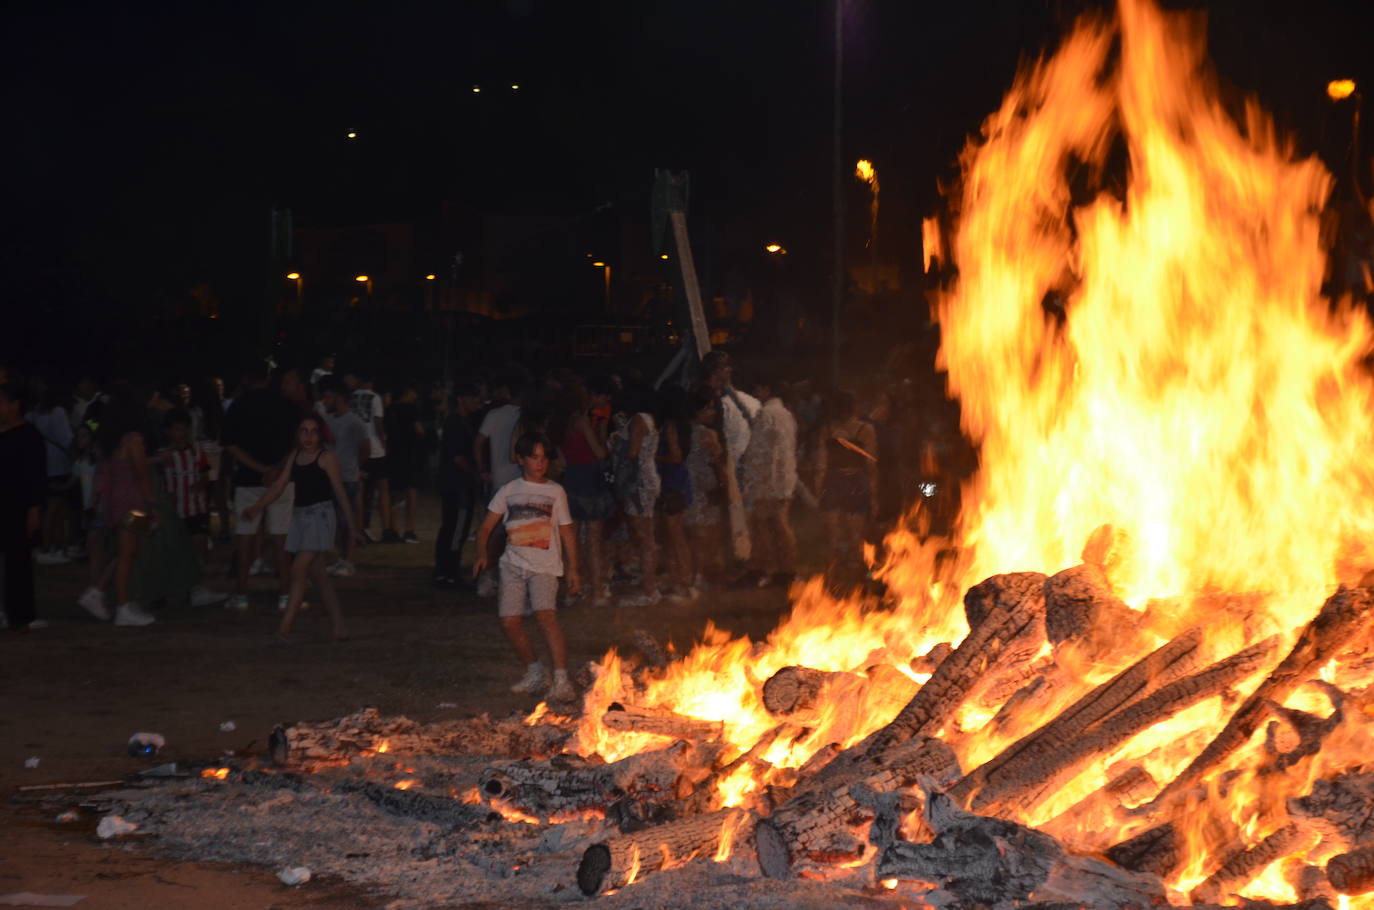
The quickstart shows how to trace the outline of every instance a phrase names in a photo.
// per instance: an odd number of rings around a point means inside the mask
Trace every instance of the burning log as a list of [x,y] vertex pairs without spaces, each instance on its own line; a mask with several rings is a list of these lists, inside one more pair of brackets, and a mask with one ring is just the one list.
[[577,871],[577,883],[583,894],[589,896],[623,887],[636,881],[645,873],[682,865],[697,857],[728,852],[730,843],[748,836],[753,817],[745,810],[731,808],[621,836],[586,848]]
[[1360,773],[1344,773],[1315,781],[1310,792],[1305,796],[1287,800],[1287,809],[1290,816],[1301,820],[1333,842],[1354,844],[1367,843],[1374,839],[1374,774]]
[[709,812],[720,807],[719,785],[746,765],[762,770],[772,767],[761,757],[780,739],[793,739],[803,732],[805,728],[785,722],[769,730],[749,749],[696,783],[693,789],[670,808],[674,817],[681,817]]
[[1232,852],[1223,862],[1220,868],[1192,891],[1190,895],[1194,903],[1219,901],[1243,887],[1273,862],[1291,853],[1305,851],[1315,845],[1319,837],[1315,832],[1290,822],[1253,846]]
[[860,756],[843,768],[843,782],[837,782],[836,775],[825,775],[806,782],[767,819],[759,822],[754,833],[760,868],[770,878],[790,878],[796,861],[803,858],[824,860],[835,837],[863,820],[864,810],[851,791],[857,785],[878,793],[886,793],[912,786],[921,778],[928,777],[943,785],[957,778],[960,772],[956,757],[951,749],[939,740],[922,738],[877,756]]
[[[1098,686],[1062,712],[1053,720],[1010,746],[997,756],[974,771],[959,785],[965,794],[981,789],[1007,765],[1026,761],[1037,762],[1079,737],[1086,729],[1125,706],[1178,679],[1194,665],[1200,637],[1195,630],[1170,641],[1111,679]],[[956,793],[956,799],[964,798]]]
[[765,708],[776,717],[812,711],[820,701],[823,691],[834,681],[845,678],[856,679],[854,674],[824,671],[798,666],[789,666],[781,669],[771,676],[762,686],[762,700]]
[[1041,573],[1025,572],[993,576],[970,589],[964,598],[970,617],[982,617],[957,649],[937,667],[930,679],[891,722],[867,741],[866,752],[872,756],[916,737],[933,734],[949,719],[981,676],[999,666],[1005,652],[1029,641],[1044,641],[1045,577]]
[[1326,865],[1325,872],[1331,887],[1341,894],[1354,895],[1367,893],[1374,890],[1374,847],[1367,847],[1333,857]]
[[1114,593],[1103,566],[1084,564],[1060,571],[1045,582],[1045,624],[1047,637],[1055,646],[1072,640],[1086,649],[1085,653],[1109,652],[1121,650],[1123,636],[1130,637],[1138,627],[1138,615]]
[[1137,803],[1157,792],[1158,784],[1148,772],[1139,766],[1134,766],[1110,780],[1100,789],[1089,795],[1047,823],[1043,827],[1052,831],[1074,823],[1082,824],[1084,821],[1106,817],[1117,807],[1125,803]]
[[568,755],[561,755],[547,761],[520,761],[498,764],[484,770],[479,780],[479,791],[488,802],[513,807],[529,815],[545,820],[563,813],[605,808],[628,795],[646,796],[659,802],[672,801],[683,778],[699,780],[706,777],[722,746],[680,741],[666,748],[637,754],[610,764],[593,764]]
[[947,642],[942,642],[935,646],[926,654],[911,660],[910,667],[912,672],[930,674],[954,651],[953,646]]
[[723,732],[723,723],[719,721],[708,721],[673,713],[669,711],[630,706],[613,703],[601,719],[602,725],[610,729],[622,732],[651,733],[677,739],[710,740],[719,739]]
[[1165,903],[1164,889],[1156,878],[1124,870],[1102,860],[1070,854],[1056,840],[1043,833],[1009,821],[970,814],[960,810],[946,794],[927,791],[925,818],[936,837],[930,845],[899,842],[882,851],[876,876],[928,882],[954,894],[965,905],[1002,905],[1031,900],[1052,902],[1059,901],[1096,908],[1136,908]]
[[1232,716],[1223,730],[1195,760],[1156,797],[1146,811],[1159,810],[1180,793],[1193,788],[1211,771],[1250,739],[1269,712],[1268,704],[1282,702],[1299,686],[1315,675],[1325,662],[1338,654],[1365,625],[1365,615],[1374,604],[1374,591],[1363,588],[1341,588],[1327,600],[1317,615],[1302,632],[1290,653],[1269,675]]
[[[1271,638],[1187,677],[1179,679],[1084,729],[1070,723],[1072,738],[1056,736],[1032,748],[1015,751],[987,773],[974,772],[950,791],[955,800],[967,800],[971,810],[992,813],[1029,809],[1041,803],[1052,791],[1077,775],[1089,759],[1110,752],[1140,732],[1190,706],[1219,693],[1265,666],[1278,646],[1277,638]],[[1091,704],[1083,709],[1092,713]]]

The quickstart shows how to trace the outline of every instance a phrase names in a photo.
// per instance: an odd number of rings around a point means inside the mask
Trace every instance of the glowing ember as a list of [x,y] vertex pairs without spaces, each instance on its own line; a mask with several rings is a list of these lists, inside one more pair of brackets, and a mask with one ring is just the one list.
[[200,776],[205,779],[226,780],[229,774],[231,769],[226,767],[219,768],[206,768],[202,770]]
[[389,740],[382,740],[377,746],[375,751],[379,754],[383,754],[389,751]]
[[416,787],[421,786],[421,781],[414,779],[403,779],[393,784],[393,788],[400,790],[407,790]]

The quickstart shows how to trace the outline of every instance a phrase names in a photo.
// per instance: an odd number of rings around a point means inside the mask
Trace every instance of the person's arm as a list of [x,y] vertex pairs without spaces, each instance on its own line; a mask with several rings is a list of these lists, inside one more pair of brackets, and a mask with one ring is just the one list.
[[332,452],[324,451],[319,455],[319,464],[328,477],[336,501],[340,506],[351,538],[357,539],[361,542],[362,535],[356,528],[350,502],[342,483],[339,463],[337,458]]
[[666,443],[667,450],[662,460],[669,464],[680,464],[684,458],[676,424],[670,421],[665,427]]
[[260,462],[239,445],[233,444],[227,447],[237,463],[265,476],[273,470],[272,466]]
[[479,577],[488,567],[488,545],[490,537],[496,526],[501,520],[501,513],[495,512],[489,510],[477,534],[475,559],[473,569],[473,578]]
[[558,529],[563,548],[566,571],[568,593],[575,595],[582,589],[582,583],[578,567],[577,536],[575,523],[560,525]]
[[276,476],[268,490],[261,496],[257,502],[244,511],[245,518],[250,521],[254,519],[282,494],[291,477],[290,464],[295,457],[297,451],[293,449],[276,471]]

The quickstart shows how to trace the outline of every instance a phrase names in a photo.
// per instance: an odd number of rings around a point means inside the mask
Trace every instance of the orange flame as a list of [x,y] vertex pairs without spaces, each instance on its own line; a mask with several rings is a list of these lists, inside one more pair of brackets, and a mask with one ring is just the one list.
[[400,790],[407,790],[412,788],[421,786],[421,781],[414,779],[403,779],[393,784],[393,788]]
[[220,768],[206,768],[202,770],[200,776],[205,779],[226,780],[231,769],[227,767]]
[[389,750],[389,740],[383,740],[376,748],[376,753],[381,754],[387,753]]
[[[966,486],[953,541],[929,539],[904,524],[887,535],[875,573],[888,587],[886,608],[828,594],[818,580],[794,588],[790,616],[761,644],[708,627],[699,645],[664,670],[631,678],[614,651],[600,662],[571,751],[612,761],[668,743],[664,737],[606,730],[599,718],[618,699],[722,724],[727,754],[748,751],[779,723],[761,704],[760,688],[777,670],[794,664],[834,673],[801,733],[767,748],[758,767],[732,774],[718,786],[723,805],[747,805],[752,794],[831,745],[850,746],[888,722],[901,706],[886,685],[869,684],[886,667],[920,686],[928,677],[913,660],[968,633],[958,599],[971,584],[998,573],[1030,569],[1051,573],[1076,565],[1094,528],[1110,523],[1122,543],[1109,580],[1136,614],[1110,662],[1066,644],[1033,657],[1054,662],[1069,683],[990,729],[1000,703],[966,703],[942,733],[966,768],[976,767],[1125,665],[1186,627],[1202,628],[1206,661],[1278,632],[1290,642],[1337,583],[1355,581],[1374,560],[1372,387],[1362,361],[1374,351],[1374,329],[1362,309],[1320,294],[1326,263],[1318,218],[1333,182],[1317,159],[1298,157],[1253,102],[1239,125],[1220,102],[1204,63],[1204,36],[1189,17],[1163,14],[1145,0],[1122,0],[1116,21],[1087,17],[1051,56],[1025,70],[962,157],[963,180],[945,236],[933,218],[921,225],[925,266],[947,259],[957,277],[935,300],[943,338],[938,360],[961,404],[963,430],[979,448],[980,471]],[[1261,777],[1262,733],[1228,759],[1226,793],[1213,786],[1179,831],[1189,859],[1169,885],[1186,890],[1216,869],[1218,826],[1249,846],[1286,824],[1284,799],[1374,749],[1367,723],[1340,726],[1319,755]],[[1138,768],[1159,785],[1171,780],[1210,740],[1262,673],[1141,733],[1017,819],[1046,826],[1074,849],[1096,850],[1133,833],[1120,818],[1089,826],[1071,814],[1076,804],[1125,769]],[[1245,895],[1292,899],[1277,864],[1249,884]],[[1287,704],[1326,716],[1319,697],[1304,687]],[[1332,667],[1322,677],[1339,680],[1350,668]]]

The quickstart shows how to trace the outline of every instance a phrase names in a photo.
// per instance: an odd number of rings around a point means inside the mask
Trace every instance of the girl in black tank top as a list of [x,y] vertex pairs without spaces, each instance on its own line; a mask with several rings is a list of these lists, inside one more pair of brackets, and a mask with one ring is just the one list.
[[310,462],[302,464],[293,459],[291,479],[295,486],[294,507],[300,508],[331,500],[333,495],[330,479],[319,462],[323,450],[320,450]]
[[301,419],[297,429],[297,445],[281,465],[273,484],[256,503],[244,512],[245,519],[252,521],[283,493],[289,481],[294,483],[293,513],[285,547],[291,555],[289,592],[277,637],[286,638],[302,604],[307,584],[313,583],[332,621],[334,639],[343,641],[348,637],[342,618],[338,597],[330,577],[324,570],[323,555],[336,544],[335,509],[344,521],[349,535],[359,537],[349,503],[343,491],[338,459],[322,445],[326,437],[322,420],[312,414]]

